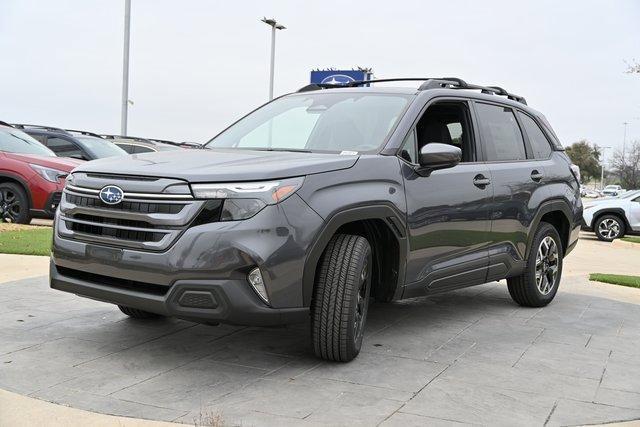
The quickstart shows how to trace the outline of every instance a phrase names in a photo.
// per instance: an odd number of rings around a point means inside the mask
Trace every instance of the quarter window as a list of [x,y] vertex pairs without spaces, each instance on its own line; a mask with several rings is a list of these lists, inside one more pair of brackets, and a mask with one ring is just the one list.
[[551,153],[551,147],[545,135],[536,122],[529,116],[519,112],[519,115],[526,133],[530,142],[534,157],[537,159],[547,159]]
[[479,126],[486,152],[487,161],[495,161],[526,160],[526,155],[523,137],[515,116],[511,108],[481,103],[476,103],[479,120]]
[[61,157],[78,157],[76,158],[84,157],[82,151],[73,143],[67,140],[57,137],[47,137],[47,146],[57,155]]

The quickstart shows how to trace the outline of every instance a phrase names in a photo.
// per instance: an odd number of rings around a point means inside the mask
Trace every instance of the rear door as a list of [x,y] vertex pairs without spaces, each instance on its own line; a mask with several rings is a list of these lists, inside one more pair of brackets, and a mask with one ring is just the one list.
[[[523,130],[524,126],[518,117],[515,109],[506,105],[475,101],[474,107],[480,131],[484,159],[489,169],[493,195],[491,206],[491,215],[490,238],[492,242],[489,254],[489,268],[487,281],[501,279],[525,258],[530,225],[541,203],[547,198],[545,188],[545,159],[536,159],[533,151]],[[548,161],[551,151],[545,152]]]
[[629,205],[628,220],[631,226],[632,230],[636,232],[640,232],[640,194],[631,201]]

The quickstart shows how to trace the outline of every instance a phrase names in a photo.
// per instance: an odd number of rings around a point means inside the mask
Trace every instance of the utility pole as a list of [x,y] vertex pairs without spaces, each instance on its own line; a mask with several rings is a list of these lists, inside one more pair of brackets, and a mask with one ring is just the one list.
[[283,25],[278,23],[274,18],[268,19],[265,16],[261,21],[272,27],[271,28],[271,45],[270,68],[270,73],[269,96],[269,100],[273,100],[274,84],[274,79],[275,57],[275,46],[276,30],[283,30],[287,28]]
[[124,38],[123,59],[123,74],[122,89],[121,112],[121,135],[127,135],[128,107],[129,64],[130,27],[130,20],[131,0],[125,0]]

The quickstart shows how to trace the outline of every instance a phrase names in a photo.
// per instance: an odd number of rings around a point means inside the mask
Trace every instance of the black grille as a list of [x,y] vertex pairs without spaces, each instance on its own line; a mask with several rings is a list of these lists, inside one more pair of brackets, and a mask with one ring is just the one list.
[[142,228],[147,228],[151,229],[156,228],[156,226],[147,222],[138,220],[134,220],[115,218],[104,217],[92,215],[84,214],[75,214],[71,218],[79,220],[112,225],[117,226],[127,227]]
[[118,278],[91,273],[64,267],[56,266],[58,273],[64,276],[98,284],[115,288],[122,289],[163,296],[168,292],[169,287],[160,285]]
[[100,226],[73,222],[71,221],[65,221],[67,228],[75,232],[123,240],[139,242],[158,242],[166,235],[163,233],[158,233],[150,231],[138,231]]
[[85,197],[67,193],[65,197],[68,202],[83,207],[91,207],[123,211],[154,214],[176,214],[182,211],[185,205],[186,204],[164,203],[154,203],[138,202],[124,201],[115,205],[109,205],[104,203],[99,199],[91,197]]

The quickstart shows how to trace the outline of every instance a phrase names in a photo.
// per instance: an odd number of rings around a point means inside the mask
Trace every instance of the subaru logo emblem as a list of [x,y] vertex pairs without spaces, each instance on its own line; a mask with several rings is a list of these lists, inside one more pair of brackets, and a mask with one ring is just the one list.
[[336,74],[325,77],[321,82],[321,84],[341,85],[345,85],[347,84],[355,81],[353,78],[347,75],[341,74]]
[[120,203],[122,201],[124,194],[123,190],[118,187],[113,185],[103,187],[100,191],[99,196],[100,200],[106,204],[113,205]]

